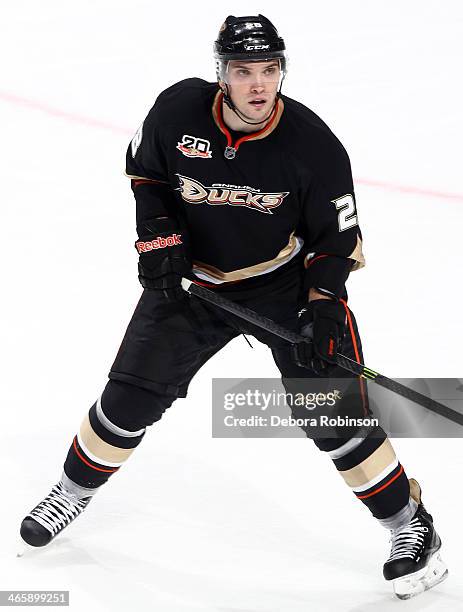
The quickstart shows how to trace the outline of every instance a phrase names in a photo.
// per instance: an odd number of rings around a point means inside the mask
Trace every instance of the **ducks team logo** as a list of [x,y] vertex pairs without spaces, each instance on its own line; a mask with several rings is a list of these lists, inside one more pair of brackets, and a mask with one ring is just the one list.
[[210,141],[203,139],[184,134],[182,138],[182,141],[178,143],[176,148],[184,155],[191,158],[196,157],[208,159],[212,158],[212,153],[210,149]]
[[215,183],[210,187],[206,187],[196,180],[177,174],[180,186],[177,190],[180,191],[181,196],[184,201],[191,204],[207,204],[213,206],[221,205],[242,206],[267,214],[272,214],[272,209],[280,206],[284,199],[291,192],[263,193],[259,190],[254,189],[248,186],[243,186]]

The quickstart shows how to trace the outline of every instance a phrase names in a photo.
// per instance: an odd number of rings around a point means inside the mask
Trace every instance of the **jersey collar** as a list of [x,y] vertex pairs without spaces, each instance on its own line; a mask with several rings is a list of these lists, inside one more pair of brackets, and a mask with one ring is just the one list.
[[224,97],[223,93],[220,89],[215,96],[212,108],[213,119],[220,130],[227,138],[227,146],[237,151],[239,147],[243,142],[253,140],[259,140],[264,138],[273,132],[279,123],[284,110],[284,104],[283,99],[279,98],[269,121],[264,128],[256,132],[250,133],[240,138],[233,144],[232,136],[223,119],[222,103]]

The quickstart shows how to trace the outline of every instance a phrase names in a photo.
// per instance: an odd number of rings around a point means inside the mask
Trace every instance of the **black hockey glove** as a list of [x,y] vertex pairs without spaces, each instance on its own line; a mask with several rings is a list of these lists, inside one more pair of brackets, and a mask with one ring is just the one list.
[[142,286],[146,289],[160,291],[167,299],[174,299],[182,296],[181,279],[190,272],[192,268],[190,256],[188,235],[185,229],[180,227],[174,219],[166,217],[160,217],[143,222],[142,228],[138,227],[139,238],[134,244],[139,254],[138,277]]
[[336,353],[341,347],[345,331],[346,317],[346,312],[342,303],[331,299],[316,299],[308,303],[307,307],[302,310],[299,316],[299,334],[312,339],[311,343],[302,342],[293,345],[293,356],[297,365],[314,370],[318,375],[327,376],[336,368]]

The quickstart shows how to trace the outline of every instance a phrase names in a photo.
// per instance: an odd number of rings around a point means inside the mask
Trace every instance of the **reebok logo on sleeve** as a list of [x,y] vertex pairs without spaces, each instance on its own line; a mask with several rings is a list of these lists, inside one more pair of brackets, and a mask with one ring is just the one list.
[[181,239],[181,235],[177,234],[173,234],[165,238],[162,237],[158,237],[150,241],[138,241],[134,244],[138,252],[139,253],[143,253],[158,249],[179,245],[183,244]]

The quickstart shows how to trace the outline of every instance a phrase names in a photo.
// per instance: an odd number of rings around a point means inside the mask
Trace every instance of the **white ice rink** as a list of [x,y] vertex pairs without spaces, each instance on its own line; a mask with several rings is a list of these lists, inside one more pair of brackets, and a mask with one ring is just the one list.
[[136,277],[134,206],[128,179],[123,176],[126,145],[160,91],[184,77],[196,76],[214,80],[212,43],[225,16],[263,13],[275,23],[287,42],[291,68],[282,92],[313,108],[341,139],[351,158],[367,265],[349,279],[350,304],[359,322],[367,364],[391,377],[462,377],[462,230],[463,226],[462,109],[463,4],[458,0],[338,0],[297,2],[192,2],[20,0],[2,4],[0,32],[1,204],[1,282],[0,590],[70,590],[72,611],[332,612],[463,611],[462,526],[462,440],[396,440],[392,442],[408,474],[422,482],[425,502],[444,541],[442,554],[450,568],[448,581],[408,603],[396,600],[382,577],[382,565],[389,553],[388,534],[347,488],[328,459],[307,439],[211,439],[211,377],[278,376],[269,351],[255,341],[253,350],[239,337],[205,366],[191,384],[189,398],[178,401],[150,431],[128,462],[95,497],[86,512],[50,548],[16,559],[19,522],[58,479],[70,443],[86,412],[104,387],[108,371],[141,290]]

